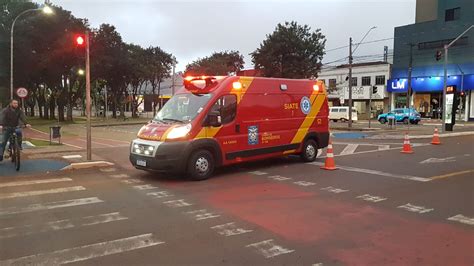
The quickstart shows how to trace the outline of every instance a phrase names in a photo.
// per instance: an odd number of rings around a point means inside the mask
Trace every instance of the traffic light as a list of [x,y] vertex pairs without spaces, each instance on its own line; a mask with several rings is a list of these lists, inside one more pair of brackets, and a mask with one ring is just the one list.
[[442,51],[441,50],[437,50],[435,55],[436,61],[437,61],[441,60],[442,56]]
[[377,87],[378,86],[373,86],[372,89],[372,94],[376,94],[378,90]]
[[85,44],[85,36],[81,34],[76,34],[74,38],[75,44],[78,46],[84,46]]

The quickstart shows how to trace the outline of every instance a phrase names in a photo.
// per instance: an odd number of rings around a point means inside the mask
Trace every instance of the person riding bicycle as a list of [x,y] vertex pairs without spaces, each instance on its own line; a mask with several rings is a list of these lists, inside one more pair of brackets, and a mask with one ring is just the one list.
[[12,99],[7,107],[0,111],[0,130],[4,129],[3,130],[3,138],[0,144],[0,162],[2,161],[6,145],[12,134],[13,134],[15,131],[18,137],[18,142],[21,149],[22,137],[22,129],[17,127],[25,124],[26,128],[31,126],[27,123],[26,117],[23,111],[19,107],[18,100]]

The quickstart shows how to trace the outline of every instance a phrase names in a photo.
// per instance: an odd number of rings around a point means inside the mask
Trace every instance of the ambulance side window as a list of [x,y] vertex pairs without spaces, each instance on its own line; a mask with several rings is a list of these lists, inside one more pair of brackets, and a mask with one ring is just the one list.
[[231,122],[235,119],[236,115],[237,105],[237,100],[236,95],[225,95],[218,99],[212,107],[210,111],[210,113],[214,113],[216,112],[220,114],[221,118],[222,124],[226,124]]

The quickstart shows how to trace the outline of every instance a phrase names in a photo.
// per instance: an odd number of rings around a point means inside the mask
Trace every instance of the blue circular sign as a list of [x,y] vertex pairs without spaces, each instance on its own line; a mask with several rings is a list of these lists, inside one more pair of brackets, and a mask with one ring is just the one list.
[[301,99],[300,103],[300,107],[301,111],[305,114],[308,114],[310,112],[311,108],[311,103],[309,98],[305,96]]

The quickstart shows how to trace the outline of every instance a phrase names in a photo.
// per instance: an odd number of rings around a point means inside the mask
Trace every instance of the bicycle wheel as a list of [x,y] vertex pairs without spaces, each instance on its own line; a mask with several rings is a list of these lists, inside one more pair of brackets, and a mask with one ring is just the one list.
[[10,159],[12,163],[15,163],[16,157],[16,151],[15,153],[14,148],[13,146],[15,145],[9,144],[9,148],[8,150]]
[[15,165],[16,171],[19,171],[20,167],[20,162],[21,162],[20,158],[20,154],[21,154],[19,145],[17,140],[15,138],[14,148],[15,152],[14,153],[15,161]]

